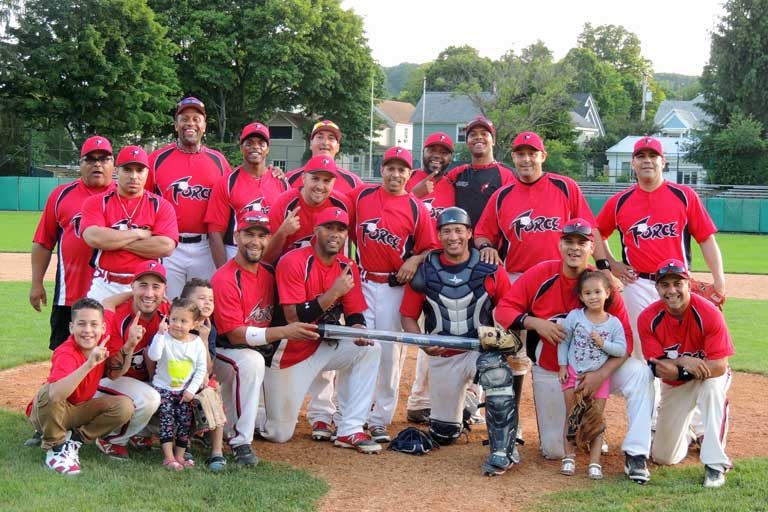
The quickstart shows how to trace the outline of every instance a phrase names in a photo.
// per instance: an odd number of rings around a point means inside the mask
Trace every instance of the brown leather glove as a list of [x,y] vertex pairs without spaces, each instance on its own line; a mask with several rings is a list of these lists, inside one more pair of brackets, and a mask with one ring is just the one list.
[[494,326],[480,326],[478,329],[478,335],[481,345],[484,350],[497,350],[503,352],[517,352],[522,346],[522,342],[518,334],[514,331],[504,329],[501,325],[497,324]]
[[708,282],[700,281],[690,278],[689,280],[691,292],[695,293],[705,298],[711,302],[721,310],[722,310],[726,299],[726,297],[721,295],[716,292],[713,284]]

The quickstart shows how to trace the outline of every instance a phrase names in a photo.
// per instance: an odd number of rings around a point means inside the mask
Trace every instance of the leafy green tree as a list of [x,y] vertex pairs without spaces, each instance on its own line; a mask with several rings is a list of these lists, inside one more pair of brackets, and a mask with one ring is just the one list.
[[9,111],[24,118],[31,125],[45,129],[54,126],[64,126],[74,144],[78,145],[86,134],[96,132],[118,139],[131,134],[152,134],[168,123],[167,114],[172,108],[179,92],[172,56],[177,48],[165,38],[165,30],[157,21],[144,0],[31,0],[26,3],[24,15],[20,18],[18,27],[12,27],[9,32],[13,39],[4,49],[0,69],[0,96]]
[[595,101],[604,124],[614,119],[628,119],[631,110],[632,100],[622,82],[622,76],[610,63],[600,60],[592,50],[584,48],[575,48],[570,50],[563,60],[564,64],[568,65],[576,72],[573,80],[569,87],[569,91],[573,93],[585,92],[591,93]]
[[760,122],[765,131],[768,125],[768,57],[768,0],[728,0],[725,4],[725,14],[720,20],[712,35],[710,59],[703,72],[702,83],[705,100],[704,108],[714,117],[713,123],[716,130],[721,129],[728,125],[736,114],[746,114]]
[[398,100],[408,102],[416,105],[423,94],[423,80],[432,64],[433,63],[425,63],[412,70],[409,74],[399,95]]
[[462,86],[475,86],[481,90],[489,90],[492,82],[492,60],[480,56],[476,49],[467,45],[458,47],[451,46],[440,52],[436,60],[432,62],[427,71],[427,90],[432,91],[453,91]]
[[386,90],[389,97],[396,100],[403,90],[410,76],[419,66],[418,64],[404,62],[395,66],[383,68],[387,78],[386,81]]

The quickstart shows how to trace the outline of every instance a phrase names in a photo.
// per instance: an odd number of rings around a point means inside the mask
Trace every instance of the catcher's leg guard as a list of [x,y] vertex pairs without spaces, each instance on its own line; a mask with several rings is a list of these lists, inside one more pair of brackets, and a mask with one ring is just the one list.
[[489,439],[491,453],[483,465],[482,470],[485,475],[498,475],[506,471],[513,463],[512,456],[515,444],[518,417],[513,386],[513,373],[502,354],[498,352],[485,352],[480,354],[477,360],[477,365],[479,380],[486,394],[486,423]]
[[463,429],[462,424],[461,423],[447,422],[429,418],[429,431],[431,436],[438,444],[443,446],[452,444],[460,435]]

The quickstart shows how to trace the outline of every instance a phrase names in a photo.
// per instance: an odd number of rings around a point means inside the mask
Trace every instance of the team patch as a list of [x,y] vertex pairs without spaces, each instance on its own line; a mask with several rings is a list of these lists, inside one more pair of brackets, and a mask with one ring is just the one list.
[[672,360],[677,359],[683,357],[692,357],[702,359],[706,359],[705,355],[703,350],[698,350],[694,352],[680,352],[679,350],[682,344],[678,343],[665,348],[664,349],[664,353],[667,358]]
[[247,212],[251,211],[256,212],[260,212],[265,214],[269,213],[270,208],[263,203],[263,196],[255,199],[247,204],[242,208],[241,212]]
[[510,228],[515,234],[518,241],[522,241],[522,233],[541,233],[549,231],[561,231],[560,223],[561,219],[558,217],[546,217],[544,216],[532,217],[533,208],[519,214],[510,224]]
[[399,248],[402,238],[390,232],[388,229],[378,226],[378,222],[382,219],[378,218],[374,218],[366,221],[361,222],[362,238],[363,245],[365,245],[367,240],[387,246],[388,246],[395,250]]
[[73,216],[70,222],[73,226],[74,230],[74,232],[77,238],[81,238],[81,226],[82,214],[83,213],[79,212],[77,214]]
[[433,204],[434,198],[430,198],[422,201],[426,207],[430,214],[430,219],[436,219],[443,212],[444,208],[435,206]]
[[639,248],[640,240],[660,240],[666,238],[677,238],[679,235],[677,227],[677,221],[666,223],[647,224],[651,216],[647,216],[633,224],[627,231],[632,237],[635,247]]
[[246,322],[250,321],[256,323],[268,323],[272,321],[274,309],[274,305],[269,305],[262,307],[261,304],[257,304],[251,311],[247,317]]
[[179,197],[190,199],[192,200],[205,201],[209,200],[211,192],[211,189],[200,185],[190,185],[189,182],[192,176],[186,176],[171,183],[167,188],[171,193],[173,202],[178,205],[178,201]]

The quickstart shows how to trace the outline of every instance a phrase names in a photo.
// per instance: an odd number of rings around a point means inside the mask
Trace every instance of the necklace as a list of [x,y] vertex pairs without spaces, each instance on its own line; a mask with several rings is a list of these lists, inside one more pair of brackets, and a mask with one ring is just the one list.
[[202,144],[198,144],[196,149],[194,150],[189,150],[185,148],[180,144],[178,140],[177,140],[175,144],[177,150],[183,153],[190,154],[196,154],[201,152],[203,147]]
[[133,217],[136,213],[142,202],[145,196],[143,192],[132,212],[129,214],[127,209],[124,204],[118,192],[117,196],[118,202],[120,205],[127,218],[127,228],[132,229],[133,222],[132,221]]

